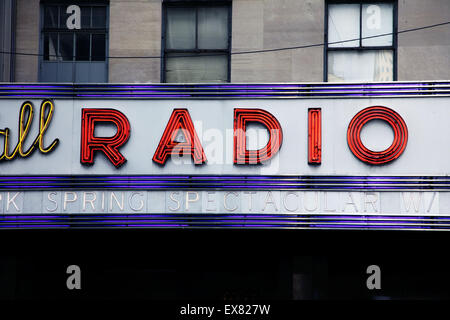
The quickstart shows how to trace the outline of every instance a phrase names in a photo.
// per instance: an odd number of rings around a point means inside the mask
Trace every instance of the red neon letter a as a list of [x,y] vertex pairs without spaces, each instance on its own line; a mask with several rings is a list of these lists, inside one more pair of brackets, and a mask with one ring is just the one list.
[[[206,162],[206,157],[199,139],[197,135],[189,113],[187,109],[174,109],[153,157],[153,161],[162,165],[164,165],[169,155],[178,154],[187,150],[187,153],[192,155],[195,164],[201,164]],[[176,142],[176,136],[179,131],[181,131],[184,137],[184,141]]]
[[[102,151],[117,168],[127,161],[124,156],[118,151],[118,147],[122,146],[128,139],[130,134],[130,125],[128,120],[124,114],[114,109],[82,109],[81,142],[81,153],[80,160],[82,164],[87,164],[89,165],[94,163],[94,151]],[[113,137],[95,137],[94,135],[95,123],[112,123],[116,125],[117,131]]]

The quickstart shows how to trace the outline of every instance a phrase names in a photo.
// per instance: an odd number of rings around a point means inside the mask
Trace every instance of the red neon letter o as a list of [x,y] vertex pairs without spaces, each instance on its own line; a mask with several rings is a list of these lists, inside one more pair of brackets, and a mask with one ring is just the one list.
[[[348,126],[347,137],[348,146],[354,155],[360,160],[369,164],[378,165],[390,162],[398,158],[403,152],[406,146],[408,138],[408,132],[406,124],[400,115],[393,110],[382,106],[373,106],[364,109],[355,115]],[[361,140],[360,135],[363,126],[368,122],[377,119],[386,121],[392,128],[394,132],[394,140],[390,147],[385,150],[377,152],[370,150],[364,146]]]

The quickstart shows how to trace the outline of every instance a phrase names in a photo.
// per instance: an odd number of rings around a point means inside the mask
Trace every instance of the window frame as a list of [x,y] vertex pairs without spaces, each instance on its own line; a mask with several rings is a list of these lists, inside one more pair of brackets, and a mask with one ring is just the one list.
[[[323,76],[324,82],[328,82],[328,52],[351,51],[385,50],[392,50],[393,60],[393,81],[397,81],[397,57],[398,45],[397,32],[398,26],[398,0],[359,0],[355,1],[347,0],[326,0],[324,14],[324,48],[323,55],[324,71]],[[333,5],[335,4],[359,4],[360,7],[359,12],[359,47],[328,47],[328,27],[329,5]],[[392,45],[388,46],[362,46],[362,4],[374,4],[376,3],[393,3],[393,26]]]
[[[185,55],[207,53],[214,54],[223,54],[227,56],[227,77],[226,82],[229,83],[231,78],[231,56],[232,34],[232,0],[198,0],[194,1],[180,0],[163,0],[162,5],[162,19],[161,42],[161,52],[160,79],[161,83],[166,83],[166,62],[167,64],[166,54],[175,53],[187,54]],[[196,9],[200,7],[216,7],[218,6],[226,6],[228,11],[228,27],[227,48],[225,49],[167,49],[166,45],[167,15],[168,8],[192,8]],[[198,45],[198,10],[196,10],[196,48]]]
[[[70,63],[72,64],[81,62],[86,63],[104,63],[106,70],[106,77],[108,80],[109,60],[108,56],[109,50],[109,36],[110,14],[109,12],[110,4],[109,0],[98,0],[94,1],[82,0],[40,0],[39,41],[39,52],[40,52],[38,64],[38,81],[42,82],[42,63]],[[87,28],[69,30],[66,28],[59,26],[60,18],[60,13],[58,10],[58,26],[49,28],[45,26],[45,8],[48,6],[67,6],[73,4],[81,6],[98,7],[106,7],[105,27],[99,28],[91,27]],[[58,50],[59,48],[59,35],[65,33],[73,35],[72,38],[73,43],[72,48],[72,60],[63,60],[58,57],[54,60],[45,60],[44,54],[45,50],[45,35],[52,33],[58,35]],[[77,34],[89,34],[89,60],[76,60],[76,46]],[[92,60],[92,35],[99,34],[105,36],[105,60]],[[92,26],[92,10],[91,12],[91,24]]]

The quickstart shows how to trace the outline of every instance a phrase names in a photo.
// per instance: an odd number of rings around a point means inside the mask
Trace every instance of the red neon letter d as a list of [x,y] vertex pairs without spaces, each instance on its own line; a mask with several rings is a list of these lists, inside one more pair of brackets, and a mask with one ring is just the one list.
[[[273,115],[266,111],[261,109],[234,109],[234,164],[257,164],[272,158],[277,153],[281,146],[283,136],[281,127],[277,119]],[[269,130],[269,140],[265,147],[258,150],[248,150],[246,146],[246,127],[248,122],[255,122],[263,124]]]

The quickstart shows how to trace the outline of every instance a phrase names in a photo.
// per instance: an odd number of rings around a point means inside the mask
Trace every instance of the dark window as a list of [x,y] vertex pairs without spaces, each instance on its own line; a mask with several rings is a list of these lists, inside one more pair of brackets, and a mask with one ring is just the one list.
[[105,43],[106,39],[105,38],[105,34],[92,34],[92,50],[91,55],[92,61],[104,61],[105,59],[105,52],[106,54],[105,47]]
[[392,1],[328,1],[327,6],[325,46],[325,81],[389,81],[396,80],[396,3]]
[[90,34],[86,33],[78,33],[80,34],[76,34],[76,54],[75,59],[78,61],[89,61],[90,53]]
[[[67,21],[71,14],[66,13],[68,8],[71,4],[44,5],[44,21],[42,30],[44,42],[44,60],[49,61],[57,60],[94,61],[105,61],[107,27],[106,29],[106,5],[95,5],[85,6],[80,5],[81,13],[80,22],[80,29],[69,29],[67,26]],[[100,54],[93,57],[92,54],[94,45],[96,47],[95,52]]]
[[[62,5],[58,6],[59,10],[59,28],[66,29],[67,27],[67,19],[68,19],[70,15],[67,11],[66,9],[68,8],[69,4],[65,5]],[[83,14],[83,12],[80,13]]]
[[62,33],[60,34],[59,35],[59,51],[57,51],[57,56],[58,56],[63,60],[68,61],[73,59],[73,34],[69,33]]
[[91,19],[92,13],[91,9],[93,8],[86,6],[81,6],[81,28],[90,28],[91,26]]
[[44,60],[53,61],[51,60],[56,60],[56,51],[58,47],[58,34],[56,33],[48,33],[44,35]]
[[182,2],[173,2],[165,1],[164,5],[163,62],[163,82],[229,82],[230,38],[230,2],[225,1],[195,2],[190,1]]
[[46,6],[44,10],[44,27],[50,28],[54,28],[58,27],[59,23],[58,18],[58,6]]
[[[107,63],[106,59],[108,30],[107,22],[108,6],[107,2],[99,0],[98,2],[56,0],[58,1],[47,1],[42,4],[42,11],[43,17],[41,34],[42,38],[42,50],[43,56],[40,63],[40,81],[49,82],[107,82]],[[72,15],[77,14],[79,8],[79,23],[75,22]]]

